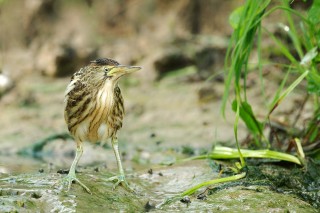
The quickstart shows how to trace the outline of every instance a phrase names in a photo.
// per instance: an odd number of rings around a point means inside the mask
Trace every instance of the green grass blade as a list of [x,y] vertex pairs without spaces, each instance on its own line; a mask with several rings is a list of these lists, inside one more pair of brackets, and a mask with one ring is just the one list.
[[[263,77],[263,71],[262,67],[263,67],[261,56],[261,52],[262,36],[262,27],[259,27],[258,34],[257,51],[258,49],[258,61],[259,75],[259,79],[261,87],[261,92],[264,100],[266,100],[265,87],[265,85]],[[265,103],[266,105],[266,102]]]
[[238,130],[237,132],[238,128],[237,129],[240,116],[240,106],[239,101],[240,103],[240,99],[238,96],[237,100],[238,104],[237,103],[236,115],[234,125],[234,132],[236,143],[237,148],[239,157],[240,158],[241,166],[244,167],[246,166],[246,164],[243,156],[242,155],[240,148],[239,142],[238,139]]
[[278,39],[276,38],[274,34],[271,33],[264,28],[269,35],[275,43],[280,49],[279,49],[286,58],[292,63],[297,66],[298,66],[298,63],[294,56],[290,53],[289,49]]
[[[250,54],[251,48],[254,43],[256,32],[260,25],[261,19],[263,15],[265,10],[270,3],[270,0],[264,1],[258,1],[250,0],[245,2],[245,5],[240,7],[242,9],[237,8],[232,14],[232,17],[230,17],[230,21],[234,29],[229,45],[225,59],[225,75],[227,76],[225,82],[225,91],[223,97],[221,111],[223,116],[225,117],[225,111],[229,95],[232,80],[234,79],[234,84],[235,88],[240,96],[240,82],[242,70],[246,75],[248,59]],[[246,76],[243,78],[246,79]]]
[[[293,20],[291,16],[292,13],[287,10],[286,11],[286,17],[289,25],[289,29],[288,34],[291,39],[296,50],[300,58],[304,57],[303,56],[303,52],[301,46],[300,40],[299,40],[297,31]],[[284,7],[288,7],[289,9],[288,1],[286,0],[282,0]]]
[[213,185],[215,184],[228,182],[238,180],[244,178],[246,176],[246,172],[245,172],[232,176],[221,178],[211,180],[204,182],[201,183],[183,192],[180,196],[183,197],[189,195],[191,195],[199,189],[203,187]]
[[281,102],[288,94],[292,92],[295,87],[308,75],[309,71],[310,70],[307,70],[297,78],[280,96],[279,98],[278,98],[271,104],[270,109],[268,114],[268,118],[269,116],[273,111]]
[[278,101],[281,95],[281,91],[283,91],[283,89],[285,86],[285,84],[288,78],[290,73],[291,73],[291,69],[289,66],[288,70],[285,75],[282,81],[281,82],[281,83],[277,89],[277,90],[271,103],[271,105],[272,105],[277,102],[277,99]]
[[182,199],[185,196],[191,195],[197,191],[199,189],[203,187],[212,185],[220,183],[224,183],[232,181],[235,181],[244,178],[246,175],[246,173],[244,172],[233,176],[232,176],[221,178],[216,179],[207,181],[199,184],[188,189],[182,193],[178,195],[171,198],[166,199],[163,203],[159,204],[156,208],[160,208],[164,207],[164,206]]
[[[301,163],[299,159],[295,156],[285,153],[270,150],[264,149],[266,150],[254,150],[242,149],[240,150],[244,158],[266,158],[280,160],[291,162],[296,164],[301,165]],[[220,146],[216,146],[212,152],[206,155],[195,156],[181,160],[181,161],[185,161],[201,159],[234,159],[239,158],[239,154],[237,149],[226,147]]]
[[[256,136],[260,136],[264,133],[262,133],[263,128],[263,124],[257,120],[254,114],[250,104],[246,102],[242,102],[240,105],[240,111],[239,113],[240,117],[244,122],[251,133]],[[234,112],[235,111],[237,110],[237,103],[235,100],[232,104],[232,108]]]

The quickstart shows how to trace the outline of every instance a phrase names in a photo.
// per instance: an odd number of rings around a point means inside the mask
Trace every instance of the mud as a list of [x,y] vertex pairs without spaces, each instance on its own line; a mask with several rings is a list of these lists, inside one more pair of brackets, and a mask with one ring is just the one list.
[[[97,212],[106,211],[115,212],[120,211],[131,212],[203,211],[237,212],[241,209],[250,212],[260,211],[265,212],[317,212],[319,205],[319,177],[313,177],[313,181],[307,187],[305,179],[310,183],[310,174],[306,174],[303,168],[290,165],[291,170],[278,164],[262,164],[262,166],[249,166],[247,177],[239,181],[216,185],[201,189],[193,195],[160,207],[160,204],[194,185],[204,181],[220,177],[219,171],[213,170],[209,159],[167,166],[152,167],[152,172],[145,170],[127,172],[127,178],[136,193],[131,193],[120,187],[112,190],[113,184],[103,180],[113,175],[106,168],[102,168],[97,171],[94,167],[80,168],[77,174],[80,180],[90,188],[93,194],[88,194],[77,184],[73,184],[71,190],[67,193],[59,182],[64,175],[53,172],[30,172],[23,174],[1,174],[0,212],[19,212],[23,211],[32,212],[86,212],[90,211]],[[227,169],[228,164],[223,164],[222,169]],[[223,173],[223,177],[231,174]]]

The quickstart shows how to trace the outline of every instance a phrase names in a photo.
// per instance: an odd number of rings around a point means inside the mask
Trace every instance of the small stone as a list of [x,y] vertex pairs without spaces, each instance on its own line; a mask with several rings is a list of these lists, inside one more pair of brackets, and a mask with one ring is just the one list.
[[146,212],[151,211],[149,210],[155,209],[155,204],[150,201],[148,201],[145,205],[144,207]]
[[208,126],[209,122],[205,121],[203,121],[202,124],[204,126]]
[[172,49],[165,50],[154,62],[154,67],[158,74],[158,79],[160,79],[165,75],[170,72],[189,66],[193,64],[194,63],[192,59],[185,53],[180,49],[176,48],[170,48]]
[[224,63],[224,57],[226,52],[226,48],[225,47],[221,48],[217,47],[204,47],[198,51],[195,55],[195,58],[196,64],[200,78],[204,79],[204,80],[212,76],[218,72],[219,70],[223,69]]
[[33,192],[31,195],[31,199],[32,198],[38,199],[42,197],[42,195],[37,192]]
[[202,200],[206,200],[207,199],[207,195],[204,193],[202,193],[198,195],[197,198],[197,199]]
[[184,197],[180,200],[181,202],[186,204],[190,204],[191,202],[190,198],[187,196]]
[[194,148],[190,146],[186,145],[182,147],[182,152],[183,154],[190,155],[190,156],[195,154]]
[[60,169],[56,172],[59,174],[68,174],[69,172],[69,170],[66,170]]
[[215,101],[220,99],[221,97],[221,95],[216,92],[214,88],[210,85],[206,85],[204,86],[198,90],[198,101],[201,103],[206,103]]
[[43,173],[44,171],[43,167],[42,169],[41,167],[38,171],[40,172],[38,173]]
[[151,133],[150,136],[150,138],[152,138],[156,137],[156,134],[155,133]]
[[153,171],[151,167],[148,171],[148,172],[151,176],[153,173]]
[[2,73],[1,72],[0,70],[0,97],[6,93],[13,87],[13,83],[11,79],[12,78],[8,78],[10,77]]

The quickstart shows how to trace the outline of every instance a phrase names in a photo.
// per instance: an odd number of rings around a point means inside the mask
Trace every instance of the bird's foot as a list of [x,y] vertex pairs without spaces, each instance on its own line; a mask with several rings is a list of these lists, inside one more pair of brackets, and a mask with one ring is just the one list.
[[125,176],[120,174],[121,175],[111,177],[105,180],[108,181],[112,181],[112,182],[116,181],[117,182],[113,185],[113,189],[114,191],[116,187],[120,184],[129,191],[134,192],[134,189],[130,187],[127,181],[126,182]]
[[66,187],[64,186],[67,185],[67,191],[66,189],[67,193],[70,189],[71,187],[71,185],[73,182],[74,181],[81,185],[89,194],[93,194],[92,193],[89,188],[85,185],[77,178],[75,174],[68,174],[67,176],[63,178],[59,181],[62,185],[62,187]]

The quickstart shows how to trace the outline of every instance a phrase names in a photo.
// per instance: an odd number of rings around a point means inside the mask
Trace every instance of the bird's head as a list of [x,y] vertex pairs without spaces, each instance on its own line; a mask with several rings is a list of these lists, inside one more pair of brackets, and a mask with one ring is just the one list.
[[94,72],[95,74],[98,78],[111,81],[115,83],[119,80],[119,78],[127,74],[132,73],[141,69],[141,67],[137,66],[131,66],[121,65],[116,61],[111,59],[105,58],[101,58],[103,59],[97,59],[93,61],[91,61],[90,67],[94,68]]

